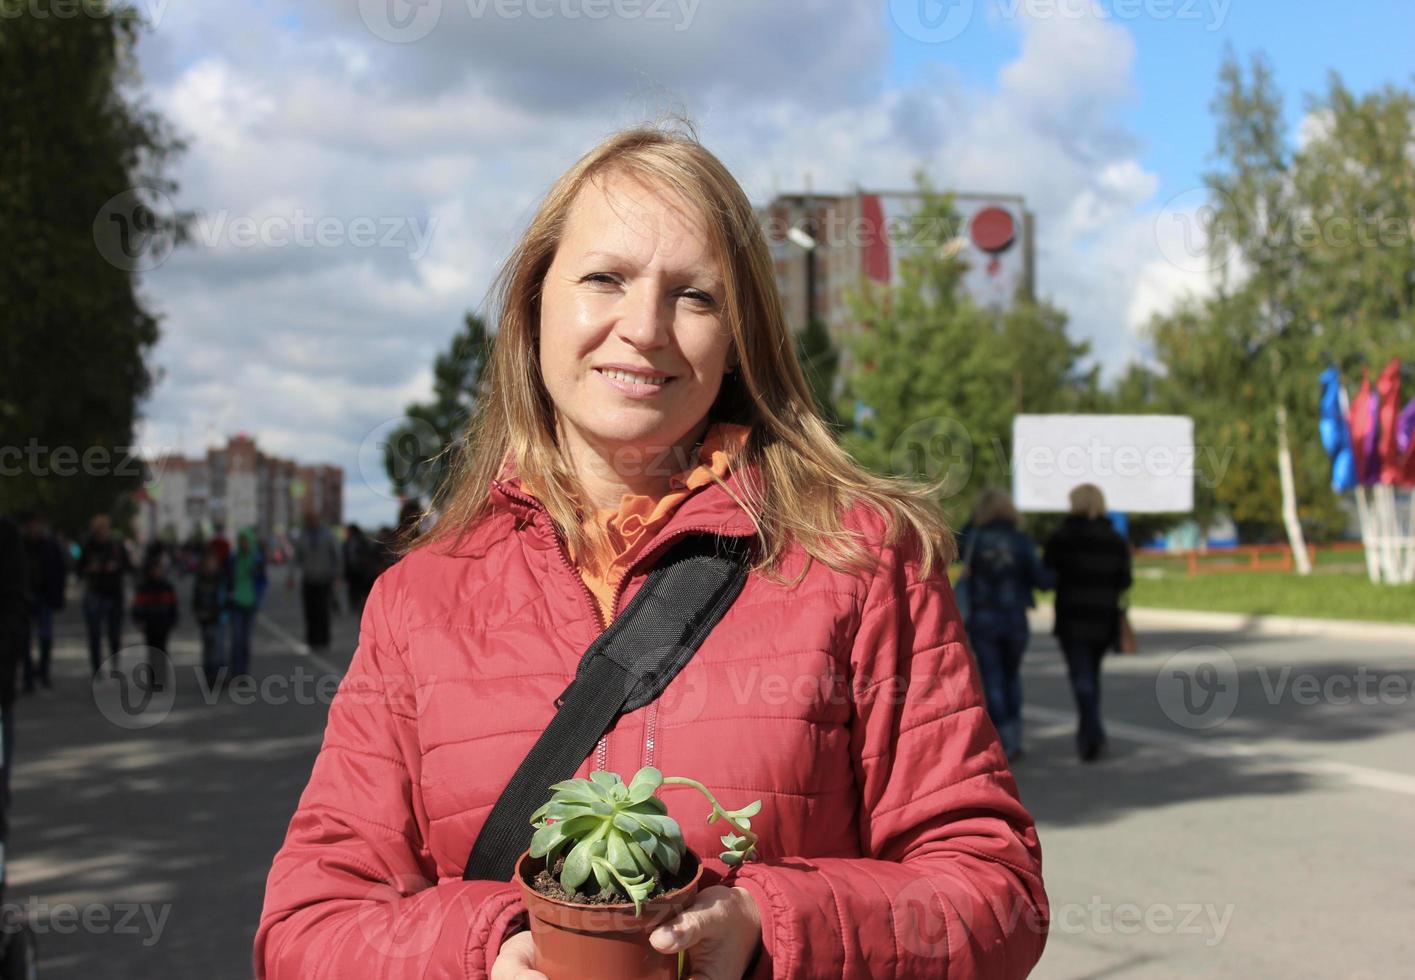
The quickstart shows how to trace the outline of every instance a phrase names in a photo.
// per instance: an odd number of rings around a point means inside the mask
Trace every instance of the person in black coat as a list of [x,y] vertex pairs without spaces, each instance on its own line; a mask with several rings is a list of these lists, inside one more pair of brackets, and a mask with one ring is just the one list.
[[46,690],[51,687],[51,665],[54,636],[54,614],[65,606],[66,563],[61,546],[37,514],[31,513],[22,517],[21,524],[29,573],[29,604],[30,624],[23,661],[23,684],[25,693],[33,692],[37,683]]
[[1065,658],[1079,718],[1077,738],[1078,751],[1083,761],[1094,761],[1103,753],[1107,740],[1100,718],[1100,671],[1103,654],[1118,643],[1122,596],[1132,583],[1130,546],[1106,518],[1106,505],[1100,488],[1086,483],[1070,491],[1071,513],[1046,543],[1043,561],[1056,572],[1055,633]]

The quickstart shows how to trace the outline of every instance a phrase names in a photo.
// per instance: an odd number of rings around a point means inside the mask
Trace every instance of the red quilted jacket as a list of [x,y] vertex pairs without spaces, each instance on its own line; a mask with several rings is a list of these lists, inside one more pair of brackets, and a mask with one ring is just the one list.
[[[919,578],[916,542],[884,546],[884,520],[863,505],[847,514],[847,526],[865,535],[882,562],[871,575],[838,574],[817,561],[793,591],[753,574],[739,598],[659,702],[622,717],[578,772],[607,768],[628,777],[643,764],[701,779],[731,808],[761,798],[759,855],[728,879],[750,890],[761,910],[764,948],[754,978],[1021,977],[1036,963],[1044,945],[1048,915],[1035,828],[1019,797],[985,708],[950,587],[941,573]],[[277,980],[486,977],[503,939],[523,911],[517,887],[507,882],[460,880],[467,853],[494,801],[549,720],[584,651],[602,629],[599,612],[541,505],[506,474],[490,488],[495,511],[452,545],[415,551],[378,579],[363,616],[358,649],[330,709],[324,743],[269,877],[255,948],[256,975]],[[693,529],[750,536],[751,520],[713,483],[685,499],[624,577],[614,608],[622,611],[669,542]],[[700,795],[672,786],[662,795],[714,880],[728,870],[714,857],[721,848]],[[799,549],[789,552],[783,571],[793,579],[805,560]],[[746,467],[729,475],[729,486],[756,471]]]

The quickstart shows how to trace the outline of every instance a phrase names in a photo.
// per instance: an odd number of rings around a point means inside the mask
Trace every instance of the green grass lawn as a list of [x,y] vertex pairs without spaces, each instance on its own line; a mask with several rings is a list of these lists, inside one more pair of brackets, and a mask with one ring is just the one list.
[[1415,623],[1415,585],[1393,586],[1371,584],[1364,573],[1320,573],[1305,577],[1290,573],[1233,572],[1189,577],[1183,573],[1152,577],[1138,577],[1128,599],[1133,606],[1394,622]]

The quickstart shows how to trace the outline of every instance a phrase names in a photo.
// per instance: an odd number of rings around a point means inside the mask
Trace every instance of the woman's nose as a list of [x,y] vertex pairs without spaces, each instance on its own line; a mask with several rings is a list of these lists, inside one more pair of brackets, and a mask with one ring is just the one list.
[[645,281],[635,282],[625,293],[621,305],[617,331],[628,342],[638,348],[653,348],[667,343],[671,332],[672,306],[664,301],[657,288]]

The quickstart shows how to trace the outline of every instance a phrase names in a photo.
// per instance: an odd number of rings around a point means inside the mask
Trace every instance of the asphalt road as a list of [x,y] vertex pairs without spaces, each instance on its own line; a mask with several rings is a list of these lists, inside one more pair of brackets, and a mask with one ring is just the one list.
[[[1143,654],[1107,662],[1103,694],[1112,754],[1099,764],[1083,765],[1073,755],[1070,699],[1054,644],[1040,631],[1026,665],[1027,755],[1015,768],[1024,799],[1039,821],[1053,921],[1046,952],[1034,976],[1048,978],[1282,977],[1377,978],[1407,976],[1415,956],[1409,925],[1415,902],[1415,731],[1412,726],[1415,644],[1171,631],[1142,634]],[[277,572],[258,633],[254,666],[261,694],[248,704],[206,690],[197,675],[198,649],[190,622],[180,626],[172,647],[176,684],[169,700],[124,703],[119,681],[91,688],[76,608],[61,616],[53,695],[22,698],[17,707],[17,750],[6,900],[39,930],[43,977],[246,979],[266,874],[317,750],[334,681],[353,651],[357,623],[347,613],[335,619],[335,642],[327,662],[300,653],[298,605]]]

